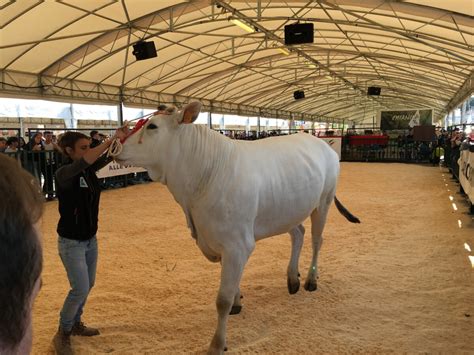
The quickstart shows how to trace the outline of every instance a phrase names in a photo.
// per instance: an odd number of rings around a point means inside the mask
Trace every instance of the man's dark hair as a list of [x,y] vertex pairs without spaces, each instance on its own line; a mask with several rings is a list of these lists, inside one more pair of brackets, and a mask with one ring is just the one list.
[[7,141],[7,146],[10,146],[11,144],[16,142],[19,143],[19,138],[17,137],[9,137]]
[[39,185],[33,177],[19,166],[17,161],[9,157],[0,155],[0,194],[2,201],[0,205],[0,344],[9,349],[13,349],[20,343],[28,327],[28,322],[30,307],[30,298],[36,282],[40,276],[42,268],[42,251],[41,244],[34,225],[42,215],[43,207],[43,199]]
[[167,106],[163,104],[160,104],[157,108],[158,111],[162,111],[166,110]]
[[95,135],[99,133],[97,130],[92,130],[90,133],[90,137],[93,138],[94,136]]
[[74,150],[76,142],[81,139],[90,139],[84,134],[79,132],[73,131],[66,131],[61,137],[59,141],[59,146],[61,150],[64,155],[68,156],[66,149],[68,147]]
[[4,137],[0,137],[0,141],[2,141],[6,142],[8,140]]

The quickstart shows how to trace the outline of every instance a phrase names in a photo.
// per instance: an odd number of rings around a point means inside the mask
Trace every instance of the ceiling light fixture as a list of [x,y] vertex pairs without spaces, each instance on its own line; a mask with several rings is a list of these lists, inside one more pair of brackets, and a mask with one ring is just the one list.
[[287,49],[283,48],[277,48],[281,53],[288,56],[289,54],[290,56],[290,53]]
[[238,19],[230,18],[229,19],[230,23],[231,22],[242,29],[250,33],[256,32],[255,31],[255,29],[249,25],[242,21]]

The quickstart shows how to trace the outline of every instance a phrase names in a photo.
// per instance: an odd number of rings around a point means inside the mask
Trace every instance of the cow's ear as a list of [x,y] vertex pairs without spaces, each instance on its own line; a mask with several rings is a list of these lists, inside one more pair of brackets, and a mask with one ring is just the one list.
[[181,119],[179,123],[182,124],[189,124],[194,122],[197,118],[200,112],[202,104],[201,103],[196,101],[186,105],[182,111],[182,114]]

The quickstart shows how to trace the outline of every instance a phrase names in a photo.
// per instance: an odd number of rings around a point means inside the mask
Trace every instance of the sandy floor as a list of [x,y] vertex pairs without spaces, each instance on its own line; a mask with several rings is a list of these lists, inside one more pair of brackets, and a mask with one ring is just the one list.
[[[301,289],[298,294],[289,296],[286,284],[286,269],[290,251],[290,240],[286,234],[259,242],[247,266],[241,286],[244,307],[241,314],[230,318],[227,335],[228,353],[280,353],[284,354],[425,352],[432,353],[474,353],[474,272],[464,246],[465,241],[474,249],[474,221],[464,200],[455,192],[459,189],[450,179],[450,175],[436,168],[415,165],[343,163],[337,196],[349,210],[361,219],[361,225],[349,224],[333,207],[330,212],[320,259],[320,277],[317,292],[309,293]],[[100,249],[97,283],[89,298],[85,312],[85,323],[101,328],[102,335],[94,338],[73,338],[73,345],[80,354],[102,353],[139,354],[204,353],[215,329],[216,315],[214,303],[221,266],[208,262],[200,253],[188,231],[182,211],[164,186],[153,183],[103,192],[99,237]],[[43,288],[35,304],[34,321],[35,335],[33,353],[42,355],[51,351],[50,342],[57,328],[58,313],[68,290],[66,275],[57,253],[56,223],[58,219],[57,202],[49,202],[43,221],[44,255]],[[306,275],[311,253],[308,234],[300,262],[301,275]],[[449,194],[453,196],[459,210],[453,212]]]

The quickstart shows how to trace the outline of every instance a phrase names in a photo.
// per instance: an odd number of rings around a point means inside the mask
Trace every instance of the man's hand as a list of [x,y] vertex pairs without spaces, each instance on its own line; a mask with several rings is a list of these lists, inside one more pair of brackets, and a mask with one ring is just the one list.
[[128,136],[129,132],[129,130],[127,126],[125,127],[121,127],[117,129],[115,133],[115,137],[120,139],[121,140],[122,140]]

